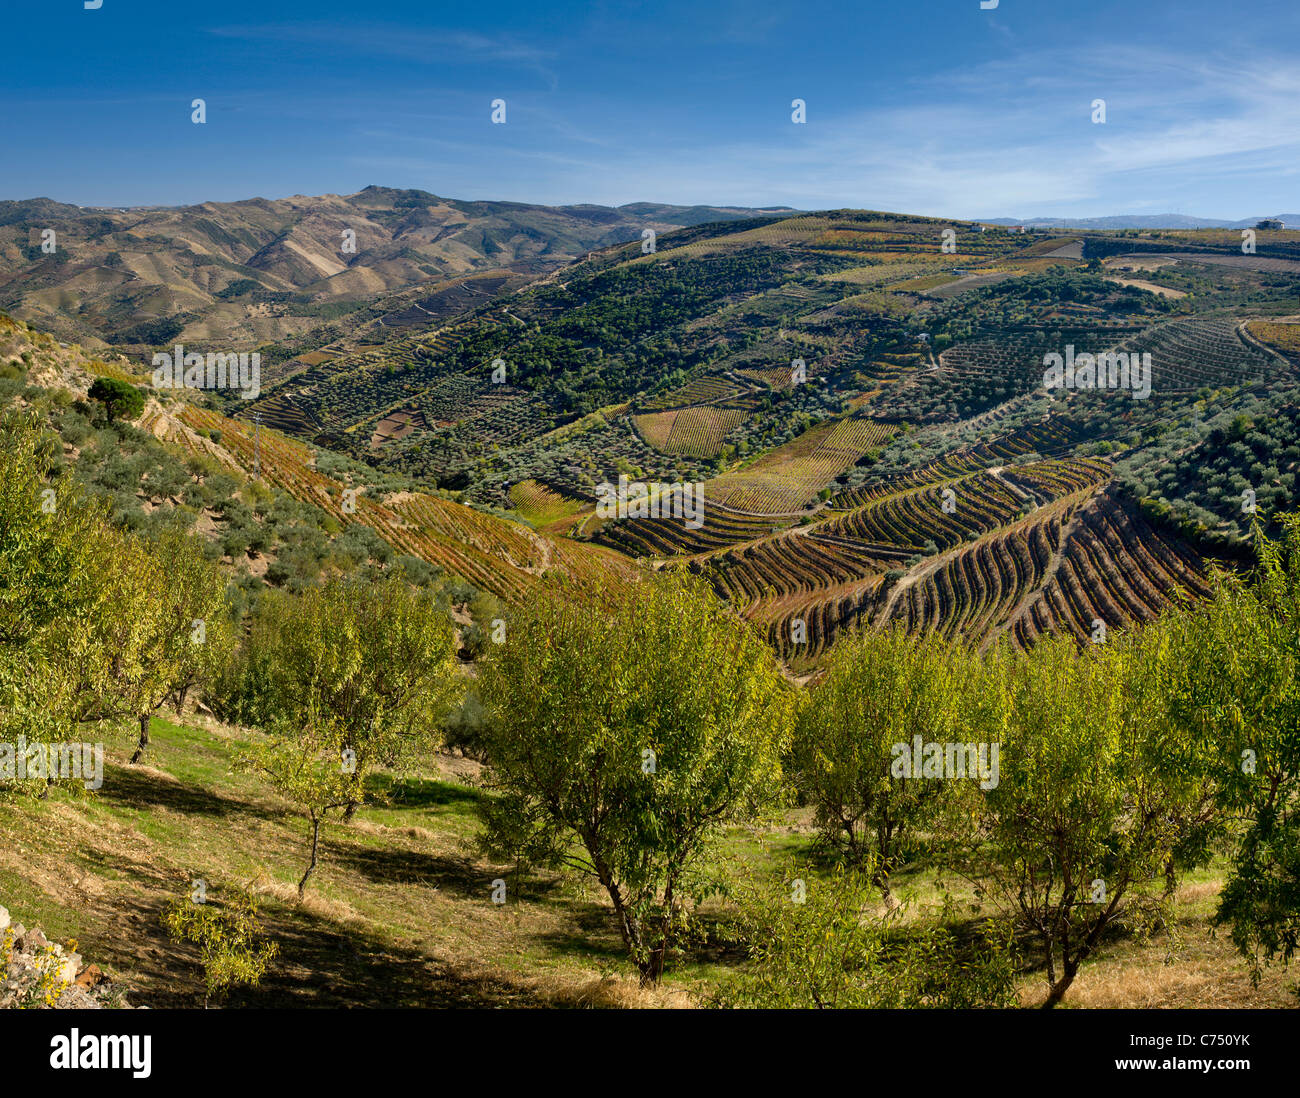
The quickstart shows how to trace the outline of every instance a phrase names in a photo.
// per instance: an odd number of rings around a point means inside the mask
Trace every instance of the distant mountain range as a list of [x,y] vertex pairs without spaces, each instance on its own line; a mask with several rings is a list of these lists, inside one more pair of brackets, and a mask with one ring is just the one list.
[[368,309],[381,296],[495,270],[520,282],[607,246],[639,239],[647,227],[660,234],[696,225],[791,212],[786,208],[763,209],[635,203],[617,207],[582,205],[553,207],[512,202],[460,201],[417,190],[370,186],[355,194],[205,203],[186,207],[85,208],[44,198],[0,202],[0,309],[90,349],[110,344],[124,349],[191,340],[235,346],[307,338],[326,325]]
[[[705,224],[795,214],[791,207],[686,206],[641,202],[615,207],[592,205],[547,206],[505,201],[461,201],[418,190],[370,186],[355,194],[264,198],[176,207],[80,207],[43,198],[0,202],[0,309],[92,350],[109,346],[137,354],[174,340],[243,349],[274,343],[293,351],[321,344],[393,312],[437,318],[439,309],[428,304],[440,295],[459,304],[505,292],[596,250],[639,239],[647,228],[661,234]],[[988,219],[990,224],[1020,224],[1057,230],[1244,228],[1262,219],[1227,221],[1168,214],[1087,218]],[[1283,214],[1279,219],[1300,229],[1300,214]]]
[[987,224],[1010,225],[1022,225],[1034,227],[1085,230],[1158,229],[1186,229],[1219,228],[1237,229],[1254,227],[1260,220],[1271,219],[1282,220],[1289,228],[1300,228],[1300,214],[1263,215],[1238,221],[1191,217],[1179,214],[1160,214],[1156,215],[1120,215],[1078,219],[1070,218],[1029,218],[1025,219],[1007,218],[977,219]]

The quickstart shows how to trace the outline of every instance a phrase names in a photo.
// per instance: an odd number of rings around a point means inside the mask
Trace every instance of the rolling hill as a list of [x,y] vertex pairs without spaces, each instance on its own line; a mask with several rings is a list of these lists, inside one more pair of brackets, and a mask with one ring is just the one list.
[[[1242,559],[1253,516],[1240,510],[1242,492],[1255,492],[1264,519],[1292,502],[1297,459],[1283,410],[1300,395],[1293,303],[1300,280],[1300,233],[1262,233],[1257,254],[1242,255],[1238,237],[1222,230],[1178,231],[1144,237],[1097,231],[1055,235],[896,214],[844,210],[686,228],[659,239],[654,251],[619,243],[518,288],[395,327],[385,319],[298,359],[246,410],[282,430],[385,470],[458,491],[486,506],[543,508],[563,543],[601,545],[653,568],[689,567],[762,626],[791,667],[814,666],[841,628],[890,624],[1026,645],[1042,632],[1066,632],[1080,639],[1147,621],[1165,606],[1206,592],[1210,567]],[[601,483],[699,483],[708,504],[701,524],[633,512],[613,520],[596,512]],[[1151,357],[1147,387],[1047,389],[1045,355],[1084,353]],[[1223,432],[1249,433],[1278,433],[1215,469],[1213,484],[1193,485],[1187,471]]]
[[172,208],[83,208],[43,199],[0,202],[0,309],[91,348],[108,344],[139,353],[172,340],[217,343],[230,351],[303,336],[363,311],[388,292],[424,286],[439,287],[484,270],[498,272],[499,284],[515,284],[608,244],[640,238],[644,228],[660,233],[695,224],[746,218],[762,211],[639,203],[619,208],[584,205],[564,207],[446,199],[421,191],[370,186],[354,195],[297,196]]

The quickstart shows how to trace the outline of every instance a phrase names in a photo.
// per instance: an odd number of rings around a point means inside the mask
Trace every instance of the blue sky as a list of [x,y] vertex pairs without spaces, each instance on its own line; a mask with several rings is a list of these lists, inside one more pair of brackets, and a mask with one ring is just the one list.
[[[8,0],[0,104],[6,138],[0,166],[0,198],[50,197],[83,205],[173,204],[359,190],[369,183],[420,188],[451,197],[551,203],[651,201],[823,208],[852,206],[956,217],[1061,216],[1171,212],[1235,219],[1300,209],[1300,5],[1294,0],[1001,0],[988,12],[975,0],[868,0],[833,4],[810,0],[669,0],[612,4],[345,2],[341,0],[103,0],[99,10],[84,10],[82,0]],[[807,124],[791,123],[792,99],[807,101]],[[206,99],[208,124],[193,125],[190,104]],[[489,121],[495,98],[506,100],[506,124]],[[1092,102],[1105,98],[1107,122],[1094,125]]]

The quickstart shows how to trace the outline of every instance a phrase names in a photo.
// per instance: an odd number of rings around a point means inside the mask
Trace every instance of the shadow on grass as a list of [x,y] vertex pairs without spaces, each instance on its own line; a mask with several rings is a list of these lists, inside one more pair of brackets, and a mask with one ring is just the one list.
[[486,798],[487,794],[475,788],[438,780],[395,776],[383,773],[367,775],[365,783],[366,793],[376,798],[375,807],[418,809],[446,807],[470,808]]
[[564,905],[562,926],[554,930],[538,935],[538,942],[558,955],[582,958],[585,963],[596,961],[627,962],[628,954],[619,934],[615,915],[610,908],[589,902],[572,901]]
[[137,811],[146,811],[153,808],[164,808],[179,814],[224,817],[235,813],[273,820],[284,818],[282,812],[243,799],[228,797],[208,789],[175,780],[160,778],[157,773],[148,773],[128,766],[107,768],[104,783],[97,796],[107,803]]
[[[504,980],[466,972],[415,951],[397,948],[354,927],[342,927],[299,908],[266,903],[260,914],[267,936],[279,944],[279,951],[260,987],[234,989],[220,1005],[231,1008],[314,1007],[332,1008],[427,1007],[492,1008],[535,1005],[528,992]],[[82,948],[91,949],[99,962],[129,975],[128,999],[133,1005],[157,1008],[195,1008],[204,1005],[203,973],[195,947],[172,942],[161,923],[163,902],[119,902],[112,915],[121,929],[109,939],[88,934]]]
[[497,874],[465,857],[367,846],[331,839],[321,841],[323,863],[342,867],[375,883],[429,886],[466,898],[488,898],[492,887],[491,883]]

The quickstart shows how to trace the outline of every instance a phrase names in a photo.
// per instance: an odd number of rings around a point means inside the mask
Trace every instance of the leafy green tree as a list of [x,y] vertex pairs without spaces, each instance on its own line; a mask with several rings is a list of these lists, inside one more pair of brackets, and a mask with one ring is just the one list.
[[350,761],[342,761],[336,751],[336,744],[329,727],[311,726],[297,728],[282,719],[273,726],[265,740],[252,746],[240,759],[244,765],[258,772],[308,819],[310,826],[309,857],[305,870],[297,885],[299,900],[304,897],[307,884],[318,867],[321,828],[332,812],[343,812],[354,804],[355,788],[353,784]]
[[902,743],[910,757],[915,735],[925,742],[954,743],[988,740],[979,718],[979,667],[976,655],[935,635],[914,638],[897,629],[886,631],[867,630],[840,638],[829,656],[825,678],[812,688],[798,718],[792,756],[798,786],[813,808],[823,841],[853,865],[872,865],[876,882],[886,899],[890,896],[889,876],[912,852],[918,831],[932,815],[944,783],[917,775],[893,776],[894,746]]
[[105,621],[112,605],[113,554],[122,537],[106,523],[107,508],[86,498],[70,480],[52,478],[58,440],[43,434],[32,417],[10,414],[0,419],[0,580],[0,735],[10,742],[23,735],[29,742],[49,743],[67,740],[78,724],[105,718],[98,705],[116,653],[97,623]]
[[1216,749],[1219,804],[1231,822],[1235,844],[1229,878],[1220,896],[1216,920],[1229,926],[1235,946],[1250,964],[1253,978],[1258,980],[1266,963],[1292,960],[1300,937],[1300,517],[1284,516],[1280,542],[1257,535],[1258,568],[1253,583],[1240,576],[1219,575],[1213,600],[1168,624],[1176,629],[1175,655],[1180,674],[1167,698],[1174,716],[1193,741],[1213,743]]
[[57,437],[43,434],[34,416],[8,412],[0,420],[0,582],[0,646],[15,652],[54,620],[87,601],[98,584],[92,550],[106,520],[106,507],[87,500],[71,480],[54,478],[55,461],[60,451]]
[[139,740],[130,762],[137,763],[148,748],[151,716],[168,701],[183,709],[189,692],[202,685],[234,642],[234,630],[227,598],[227,581],[205,555],[200,540],[171,525],[150,540],[137,542],[136,553],[145,557],[139,572],[146,598],[126,650],[134,654],[133,666],[119,668],[118,681],[121,699],[139,724]]
[[119,419],[134,420],[143,412],[145,399],[140,390],[127,382],[111,377],[98,377],[91,385],[87,393],[90,398],[103,404],[110,422]]
[[494,651],[480,673],[480,691],[488,716],[484,736],[496,796],[484,807],[491,848],[535,863],[562,864],[595,878],[610,897],[622,939],[646,986],[659,981],[668,951],[689,926],[691,904],[717,884],[706,863],[712,841],[725,826],[752,818],[778,794],[782,754],[788,743],[794,698],[768,646],[695,581],[673,576],[622,586],[608,580],[581,591],[560,586],[545,590],[511,619],[504,644]]
[[452,625],[445,609],[432,592],[411,589],[399,576],[373,582],[336,578],[297,597],[273,592],[263,597],[262,618],[251,639],[257,670],[264,678],[266,714],[278,727],[301,730],[311,751],[323,751],[348,767],[344,818],[350,819],[364,799],[364,778],[376,765],[394,765],[436,745],[442,723],[457,692]]
[[1158,633],[1113,637],[1109,644],[1079,653],[1071,638],[1043,639],[1024,655],[1002,655],[1008,688],[998,786],[980,797],[970,819],[961,819],[948,851],[959,861],[974,865],[983,893],[1020,921],[1041,943],[1048,983],[1047,1008],[1060,1003],[1084,960],[1093,955],[1107,930],[1120,925],[1140,934],[1167,920],[1168,896],[1148,888],[1184,850],[1204,795],[1204,763],[1183,732],[1170,723],[1159,692],[1169,675],[1169,648]]
[[740,976],[722,987],[719,998],[728,1006],[795,1009],[970,1008],[1015,1006],[1016,955],[1009,925],[987,922],[963,944],[953,927],[904,920],[901,908],[879,916],[872,896],[876,876],[868,861],[866,870],[838,866],[828,879],[818,879],[811,870],[788,874],[778,885],[743,884],[737,924],[751,962]]

